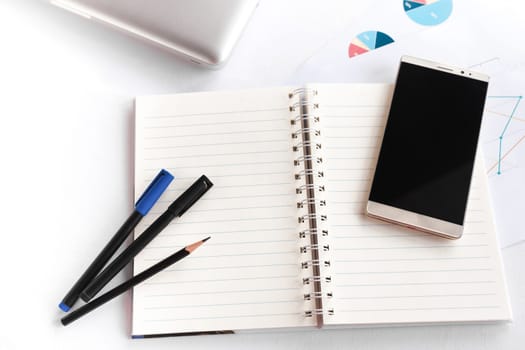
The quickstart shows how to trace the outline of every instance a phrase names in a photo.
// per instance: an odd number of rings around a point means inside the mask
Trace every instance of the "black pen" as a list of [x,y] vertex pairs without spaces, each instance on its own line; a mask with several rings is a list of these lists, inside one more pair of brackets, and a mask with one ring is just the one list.
[[81,294],[81,299],[87,302],[92,298],[120,271],[153,239],[174,219],[181,216],[201,197],[214,185],[205,175],[203,175],[195,182],[169,206],[167,210],[162,214],[140,235],[95,278],[91,281]]
[[73,306],[78,299],[80,294],[92,280],[100,271],[111,257],[141,220],[150,210],[174,178],[168,171],[162,169],[154,179],[135,204],[135,209],[129,217],[93,261],[65,296],[59,305],[60,309],[66,312]]
[[208,237],[204,239],[187,246],[140,273],[111,290],[67,315],[61,319],[61,323],[65,326],[102,305],[121,294],[125,292],[125,291],[149,278],[190,254],[210,238]]

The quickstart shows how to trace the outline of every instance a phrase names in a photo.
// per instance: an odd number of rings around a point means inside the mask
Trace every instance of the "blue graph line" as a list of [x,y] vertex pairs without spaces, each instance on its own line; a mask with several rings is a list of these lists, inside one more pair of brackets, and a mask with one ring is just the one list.
[[488,98],[497,98],[512,99],[516,99],[516,102],[512,111],[499,137],[498,163],[498,167],[497,174],[501,176],[501,159],[503,138],[506,132],[523,97],[523,96],[519,95],[517,96],[488,96]]

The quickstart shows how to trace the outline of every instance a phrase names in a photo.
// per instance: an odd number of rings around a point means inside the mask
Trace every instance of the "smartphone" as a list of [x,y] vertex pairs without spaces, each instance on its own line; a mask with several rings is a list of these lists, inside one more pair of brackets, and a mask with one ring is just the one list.
[[389,113],[367,204],[366,212],[369,216],[452,239],[460,238],[463,232],[465,214],[476,154],[489,78],[485,75],[465,69],[412,57],[402,56]]

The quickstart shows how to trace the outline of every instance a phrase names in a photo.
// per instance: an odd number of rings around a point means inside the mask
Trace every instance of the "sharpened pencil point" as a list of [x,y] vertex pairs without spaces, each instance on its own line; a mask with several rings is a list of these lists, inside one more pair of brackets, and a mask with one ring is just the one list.
[[196,242],[190,245],[185,247],[186,250],[190,253],[192,252],[199,247],[205,242],[211,238],[212,237],[208,237],[204,239]]

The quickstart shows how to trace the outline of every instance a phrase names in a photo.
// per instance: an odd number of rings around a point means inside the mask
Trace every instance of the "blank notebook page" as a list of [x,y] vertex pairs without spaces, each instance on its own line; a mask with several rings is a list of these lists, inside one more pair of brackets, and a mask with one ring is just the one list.
[[133,335],[141,335],[209,331],[220,331],[313,325],[316,320],[302,316],[305,309],[302,292],[296,199],[294,178],[288,88],[249,91],[200,93],[136,98],[136,154],[135,193],[139,195],[161,168],[167,168],[175,177],[168,190],[136,230],[136,234],[142,232],[167,206],[203,173],[215,184],[187,213],[173,221],[134,261],[134,272],[138,273],[186,245],[209,236],[213,237],[190,256],[135,288],[133,296]]
[[333,325],[350,324],[385,324],[390,323],[484,321],[510,319],[510,312],[488,194],[486,178],[480,156],[478,158],[470,194],[463,237],[457,240],[449,240],[369,218],[364,215],[366,203],[388,111],[392,90],[390,85],[371,84],[367,85],[315,85],[311,87],[317,90],[323,142],[323,167],[325,179],[330,248],[332,284],[333,298],[327,301],[327,307],[334,308],[334,315],[325,317],[325,323]]

